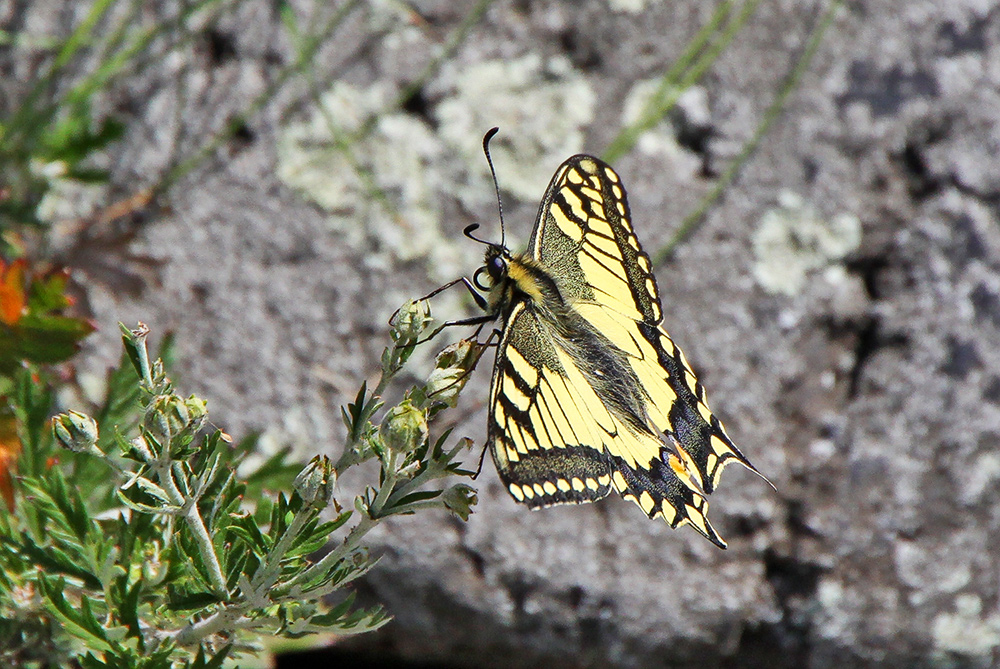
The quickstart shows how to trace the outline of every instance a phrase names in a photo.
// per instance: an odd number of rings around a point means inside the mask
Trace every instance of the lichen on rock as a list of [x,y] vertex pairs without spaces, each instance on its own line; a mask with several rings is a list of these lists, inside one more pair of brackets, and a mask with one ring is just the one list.
[[769,293],[791,296],[800,293],[805,286],[808,276],[814,271],[838,262],[857,249],[861,242],[861,224],[856,216],[844,213],[828,218],[823,216],[800,196],[790,191],[782,191],[778,196],[779,206],[765,213],[753,237],[754,264],[753,273],[759,284]]
[[[484,180],[488,178],[487,164],[482,160],[481,140],[484,130],[498,125],[502,131],[491,143],[494,161],[503,189],[526,201],[537,201],[556,166],[571,155],[585,149],[583,128],[593,119],[596,95],[590,83],[563,57],[543,58],[535,53],[518,58],[487,60],[467,66],[449,65],[443,70],[440,85],[447,93],[436,111],[442,138],[463,156],[472,173]],[[455,192],[459,197],[464,199],[463,192]]]

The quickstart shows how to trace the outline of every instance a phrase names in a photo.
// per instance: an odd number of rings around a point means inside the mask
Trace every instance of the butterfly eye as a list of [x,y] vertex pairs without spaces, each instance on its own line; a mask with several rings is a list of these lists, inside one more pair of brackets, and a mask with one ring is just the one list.
[[506,262],[502,257],[498,256],[491,259],[487,265],[487,269],[494,284],[498,282],[502,276],[506,273]]

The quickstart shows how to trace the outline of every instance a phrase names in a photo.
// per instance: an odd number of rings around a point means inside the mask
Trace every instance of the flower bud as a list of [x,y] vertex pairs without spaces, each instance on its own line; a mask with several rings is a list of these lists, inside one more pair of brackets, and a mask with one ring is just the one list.
[[451,407],[455,406],[459,394],[468,380],[471,371],[479,359],[480,344],[473,340],[465,339],[448,346],[439,353],[436,359],[436,366],[426,381],[427,396]]
[[415,405],[411,400],[407,399],[387,412],[380,430],[383,441],[390,450],[402,453],[410,452],[417,448],[427,439],[428,429],[426,413]]
[[472,511],[471,507],[478,502],[476,490],[467,485],[459,483],[452,486],[444,491],[442,500],[446,508],[457,515],[463,520],[467,521]]
[[318,509],[326,508],[333,500],[336,481],[336,472],[330,459],[326,455],[314,457],[295,478],[293,484],[294,488],[305,503]]
[[193,395],[183,402],[187,410],[189,417],[189,421],[186,429],[192,435],[198,433],[204,426],[207,420],[208,414],[206,401]]
[[96,421],[84,414],[71,410],[65,413],[57,415],[53,420],[53,431],[56,441],[64,447],[74,452],[88,452],[94,449],[98,440],[98,427]]
[[427,300],[416,301],[407,301],[394,315],[390,323],[392,328],[391,335],[394,341],[401,344],[414,343],[432,322],[433,322]]
[[[181,436],[192,433],[193,422],[188,402],[175,395],[160,395],[155,398],[152,404],[148,407],[144,421],[144,427],[162,446]],[[191,404],[192,408],[202,413],[198,418],[199,427],[203,423],[205,416],[203,403],[199,406],[200,400]]]

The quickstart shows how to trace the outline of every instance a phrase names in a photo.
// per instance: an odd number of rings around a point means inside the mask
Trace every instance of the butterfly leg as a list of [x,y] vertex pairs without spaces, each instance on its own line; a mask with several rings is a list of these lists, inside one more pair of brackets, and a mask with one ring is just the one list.
[[[460,283],[464,284],[482,311],[487,311],[488,307],[487,301],[466,277],[461,277],[445,284],[435,289],[429,293],[413,302],[422,302],[426,301],[440,293]],[[389,323],[394,322],[402,307],[396,309],[390,317]],[[472,324],[459,321],[454,324]]]
[[[477,356],[475,361],[464,374],[459,378],[463,378],[472,372],[477,365],[484,351],[491,346],[495,346],[499,343],[493,339],[499,339],[502,333],[499,329],[494,329],[486,341],[482,343],[481,348]],[[475,480],[480,474],[483,467],[488,444],[484,444],[482,449],[477,468],[471,478]],[[476,333],[477,339],[481,327]]]
[[460,283],[465,286],[479,307],[484,311],[488,310],[488,305],[486,299],[473,284],[469,279],[464,276],[451,281],[437,288],[418,300],[417,301],[425,301],[450,288]]
[[[488,312],[483,315],[452,321],[448,321],[439,326],[426,338],[416,343],[423,343],[434,338],[446,327],[479,325],[480,329],[483,324],[496,320],[499,313],[488,313],[489,306],[486,300],[471,281],[465,277],[461,277],[433,291],[421,300],[427,299],[460,282],[463,283],[480,308]],[[475,334],[478,338],[479,329]],[[494,332],[499,335],[499,330]]]
[[477,480],[482,471],[485,459],[485,456],[488,450],[488,444],[483,444],[477,468],[474,474],[470,477],[474,480]]
[[[425,343],[435,338],[442,331],[447,327],[479,325],[481,330],[482,325],[496,318],[495,315],[488,314],[471,318],[445,322],[436,328],[426,337],[415,342],[413,346]],[[475,337],[478,337],[479,330],[477,329]]]

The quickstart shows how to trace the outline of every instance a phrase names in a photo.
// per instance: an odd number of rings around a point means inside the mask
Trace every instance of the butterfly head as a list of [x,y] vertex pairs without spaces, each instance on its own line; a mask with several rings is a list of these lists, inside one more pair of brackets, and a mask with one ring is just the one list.
[[485,253],[484,268],[490,279],[489,289],[501,283],[508,274],[508,263],[510,258],[510,254],[503,246],[496,244],[490,244]]
[[484,263],[476,272],[473,277],[473,285],[479,290],[486,293],[487,311],[492,314],[500,314],[512,301],[514,285],[510,274],[512,267],[517,266],[517,261],[503,245],[493,243],[489,243],[485,252]]

